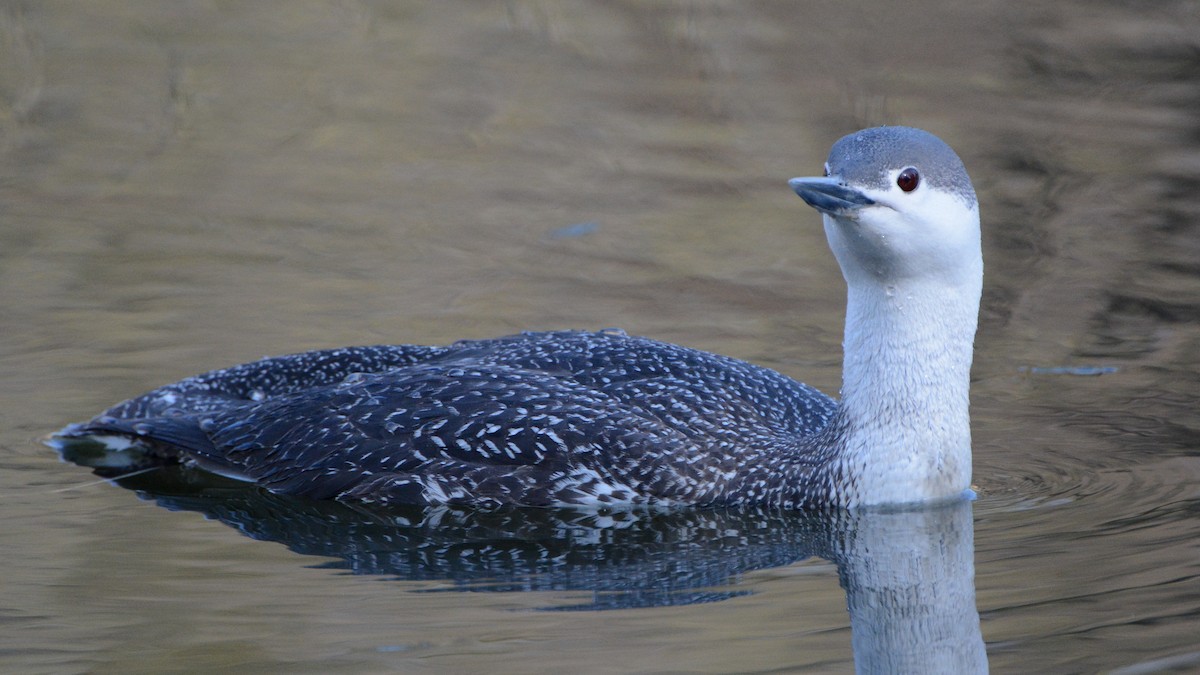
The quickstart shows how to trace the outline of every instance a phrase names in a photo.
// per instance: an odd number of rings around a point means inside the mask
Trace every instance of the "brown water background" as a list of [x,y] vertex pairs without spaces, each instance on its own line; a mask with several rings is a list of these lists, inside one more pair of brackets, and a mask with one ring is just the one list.
[[546,604],[542,594],[412,593],[431,584],[337,574],[285,549],[191,514],[167,511],[61,462],[38,438],[133,394],[196,372],[273,354],[346,344],[449,341],[531,329],[612,327],[748,359],[837,392],[844,287],[815,215],[785,187],[788,177],[819,174],[828,146],[844,133],[884,122],[923,127],[941,136],[961,154],[980,192],[987,269],[973,393],[977,599],[994,672],[1153,672],[1200,667],[1200,8],[1190,1],[1017,3],[851,2],[125,2],[0,2],[0,669],[10,672],[842,672],[852,669],[845,599],[832,566],[817,560],[749,574],[738,583],[753,594],[709,605],[569,614],[514,611]]

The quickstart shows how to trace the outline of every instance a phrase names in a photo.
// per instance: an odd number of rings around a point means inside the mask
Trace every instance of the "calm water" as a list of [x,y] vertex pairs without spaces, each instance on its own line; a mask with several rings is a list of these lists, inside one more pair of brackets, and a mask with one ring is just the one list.
[[[0,3],[0,669],[9,672],[843,672],[880,663],[862,637],[879,606],[851,544],[904,533],[919,557],[933,550],[946,567],[919,580],[968,633],[976,612],[993,672],[1200,672],[1200,114],[1200,15],[1194,2],[933,3],[549,2]],[[844,540],[797,514],[695,514],[617,522],[415,514],[402,523],[335,507],[282,503],[178,480],[150,499],[62,463],[38,439],[114,402],[185,375],[270,354],[352,343],[439,342],[532,329],[610,326],[749,359],[836,392],[844,288],[814,214],[785,187],[787,177],[815,174],[837,136],[874,123],[904,123],[933,130],[961,153],[981,194],[987,276],[973,392],[977,501],[958,513],[882,514]],[[918,544],[929,530],[944,533],[929,550]]]

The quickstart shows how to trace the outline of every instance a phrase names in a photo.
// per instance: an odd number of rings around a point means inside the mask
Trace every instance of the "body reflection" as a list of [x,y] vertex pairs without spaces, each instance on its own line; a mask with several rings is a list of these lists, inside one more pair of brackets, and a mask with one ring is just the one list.
[[750,592],[737,589],[737,576],[748,571],[787,565],[812,555],[834,561],[847,596],[856,666],[860,672],[986,672],[987,666],[975,602],[971,503],[964,501],[909,510],[813,513],[760,509],[692,509],[662,512],[620,511],[605,513],[549,509],[484,510],[419,507],[372,510],[333,502],[296,499],[178,467],[119,480],[120,484],[169,509],[201,512],[256,539],[280,542],[297,553],[334,558],[324,566],[357,574],[390,575],[404,580],[449,581],[448,590],[589,592],[587,602],[549,607],[554,610],[600,610],[713,602]]

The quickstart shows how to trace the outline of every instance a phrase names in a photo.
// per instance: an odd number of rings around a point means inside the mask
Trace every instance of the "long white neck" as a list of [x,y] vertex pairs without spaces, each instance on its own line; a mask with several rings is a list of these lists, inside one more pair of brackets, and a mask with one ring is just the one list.
[[891,284],[850,282],[844,344],[844,369],[841,407],[836,424],[840,435],[838,464],[853,485],[847,496],[849,504],[899,503],[952,497],[969,488],[971,472],[971,439],[969,421],[969,379],[981,286],[981,262],[961,283],[949,284],[939,279],[903,279]]

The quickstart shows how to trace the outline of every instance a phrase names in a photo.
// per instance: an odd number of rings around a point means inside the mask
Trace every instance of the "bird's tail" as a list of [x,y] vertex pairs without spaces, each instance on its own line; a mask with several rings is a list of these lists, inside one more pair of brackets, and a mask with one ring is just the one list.
[[188,416],[141,419],[125,419],[103,416],[84,423],[69,425],[44,441],[59,452],[63,459],[82,466],[111,471],[129,471],[159,465],[177,463],[195,453],[207,454],[213,450],[213,444],[196,419]]

